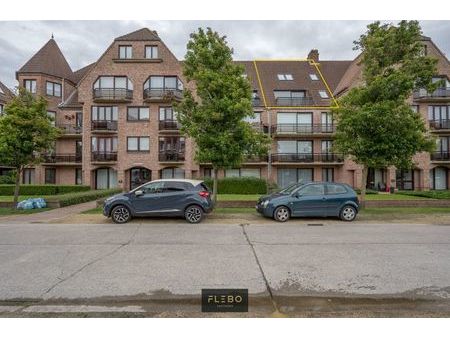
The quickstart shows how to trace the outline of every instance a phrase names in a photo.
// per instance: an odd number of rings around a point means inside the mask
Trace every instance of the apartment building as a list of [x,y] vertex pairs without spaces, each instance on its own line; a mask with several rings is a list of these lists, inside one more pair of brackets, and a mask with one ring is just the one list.
[[[3,114],[4,108],[7,103],[12,99],[14,94],[13,93],[9,88],[0,81],[0,115]],[[0,176],[3,175],[7,174],[11,169],[11,168],[4,166],[0,164]]]
[[[53,38],[16,73],[19,84],[33,93],[44,96],[49,102],[49,112],[62,132],[53,149],[47,154],[45,163],[24,171],[23,183],[86,184],[98,189],[120,186],[124,189],[130,189],[152,179],[176,177],[209,177],[212,172],[210,165],[194,163],[194,142],[180,134],[173,103],[181,99],[184,88],[196,89],[183,78],[181,64],[155,31],[144,28],[115,39],[96,62],[73,72]],[[344,182],[356,187],[360,186],[361,168],[349,159],[333,152],[334,124],[332,115],[337,99],[362,80],[359,59],[345,61],[321,60],[318,51],[313,49],[304,60],[290,61],[265,60],[235,61],[245,67],[245,75],[252,85],[255,117],[248,120],[255,128],[270,135],[273,140],[271,149],[267,156],[249,159],[239,168],[232,168],[219,172],[220,177],[252,176],[268,179],[283,187],[301,179],[305,181],[333,181]],[[423,37],[425,52],[439,58],[437,80],[443,80],[442,88],[433,93],[418,91],[411,98],[411,107],[423,116],[432,133],[437,136],[438,151],[432,154],[424,153],[415,156],[415,169],[403,171],[392,168],[370,168],[367,185],[372,188],[383,190],[390,186],[405,189],[448,189],[450,181],[449,139],[450,135],[450,63],[430,38]]]

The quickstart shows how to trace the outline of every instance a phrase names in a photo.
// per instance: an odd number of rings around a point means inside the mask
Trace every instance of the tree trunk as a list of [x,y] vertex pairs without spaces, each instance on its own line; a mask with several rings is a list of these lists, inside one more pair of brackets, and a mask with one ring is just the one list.
[[217,202],[218,184],[218,170],[219,169],[215,168],[213,170],[213,202],[215,206]]
[[362,169],[362,174],[361,181],[362,179],[361,186],[360,204],[360,208],[363,209],[365,208],[366,187],[367,181],[368,172],[368,168],[365,164]]
[[16,209],[17,207],[18,199],[19,195],[20,183],[20,176],[21,172],[20,168],[17,168],[16,173],[15,186],[13,204],[13,208]]

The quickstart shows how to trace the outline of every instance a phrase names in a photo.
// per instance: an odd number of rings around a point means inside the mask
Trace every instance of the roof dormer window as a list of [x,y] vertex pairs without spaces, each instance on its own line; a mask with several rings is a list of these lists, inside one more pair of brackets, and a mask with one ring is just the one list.
[[319,93],[320,97],[324,99],[329,98],[329,97],[326,91],[322,90],[319,90]]
[[131,59],[132,57],[132,46],[119,46],[119,59]]
[[292,81],[293,79],[293,78],[292,74],[277,74],[277,76],[278,80],[283,81]]
[[158,57],[158,47],[156,46],[145,46],[145,58],[148,59],[157,59]]
[[313,73],[309,74],[309,75],[311,79],[311,80],[315,81],[319,80],[318,76],[316,74]]

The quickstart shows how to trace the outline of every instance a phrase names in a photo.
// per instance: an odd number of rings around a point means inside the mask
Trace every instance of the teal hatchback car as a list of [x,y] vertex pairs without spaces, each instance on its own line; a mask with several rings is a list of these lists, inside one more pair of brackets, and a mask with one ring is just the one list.
[[273,218],[280,222],[284,222],[288,220],[292,217],[338,217],[344,221],[352,221],[356,218],[359,208],[359,203],[356,192],[350,186],[346,184],[327,182],[313,182],[309,183],[298,183],[270,195],[261,197],[258,201],[255,209],[264,216]]

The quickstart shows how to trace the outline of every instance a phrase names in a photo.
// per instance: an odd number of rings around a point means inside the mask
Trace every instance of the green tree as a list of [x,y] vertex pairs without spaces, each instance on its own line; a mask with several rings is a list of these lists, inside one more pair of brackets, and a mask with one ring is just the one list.
[[3,165],[13,167],[15,172],[14,208],[16,207],[18,199],[20,186],[20,178],[24,168],[29,165],[37,164],[42,161],[42,154],[52,148],[55,140],[59,133],[58,129],[51,125],[52,119],[47,113],[47,101],[43,98],[34,96],[24,89],[19,89],[19,94],[10,101],[5,108],[4,113],[0,118],[0,161]]
[[200,163],[211,163],[214,172],[213,183],[213,200],[217,200],[217,174],[219,169],[239,167],[246,157],[266,155],[271,141],[267,136],[251,127],[249,123],[243,121],[244,118],[254,116],[251,99],[251,87],[249,81],[243,76],[244,72],[243,67],[234,63],[232,57],[233,51],[227,44],[226,39],[210,29],[204,30],[199,28],[197,32],[190,35],[184,63],[184,75],[189,82],[195,83],[196,91],[195,95],[190,89],[185,89],[183,101],[177,105],[178,118],[181,125],[182,132],[193,139],[196,144],[195,160]]
[[368,25],[368,29],[355,44],[355,50],[361,50],[362,84],[351,89],[348,94],[339,100],[339,105],[334,114],[337,124],[335,149],[347,155],[362,167],[361,196],[362,206],[364,206],[368,167],[381,168],[392,166],[403,169],[412,168],[412,158],[417,152],[432,151],[435,146],[433,139],[426,131],[425,124],[420,114],[413,111],[407,101],[415,89],[424,88],[430,91],[434,90],[438,84],[432,84],[432,78],[436,71],[437,59],[424,55],[421,40],[421,29],[417,21],[401,21],[398,25],[374,23]]

